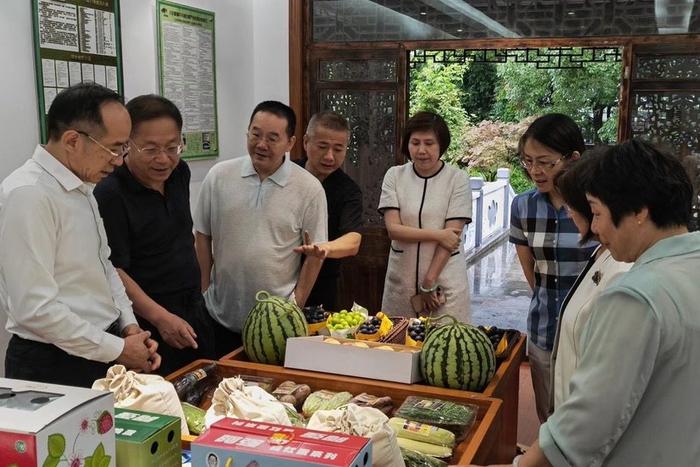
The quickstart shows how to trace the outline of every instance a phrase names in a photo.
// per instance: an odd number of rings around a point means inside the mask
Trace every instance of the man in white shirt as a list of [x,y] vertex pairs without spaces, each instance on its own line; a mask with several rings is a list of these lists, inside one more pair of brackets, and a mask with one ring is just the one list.
[[131,369],[154,371],[160,363],[156,342],[138,326],[123,285],[109,259],[110,252],[98,207],[92,192],[95,184],[122,164],[128,148],[131,121],[119,95],[103,86],[90,83],[67,88],[55,98],[48,112],[48,144],[37,146],[31,159],[7,177],[0,187],[0,297],[8,317],[6,328],[12,335],[5,358],[6,376],[12,378],[89,387],[95,379],[103,377],[110,362],[118,362]]
[[256,106],[251,116],[247,134],[248,157],[240,157],[215,164],[203,181],[194,218],[195,241],[207,309],[218,325],[215,329],[216,354],[222,355],[240,345],[243,326],[258,291],[265,290],[274,295],[291,298],[302,308],[313,286],[321,266],[321,258],[309,257],[303,262],[294,249],[304,243],[304,233],[308,232],[309,240],[317,243],[327,241],[327,212],[326,199],[322,185],[315,177],[291,161],[286,154],[293,147],[296,118],[292,109],[278,101],[264,101]]

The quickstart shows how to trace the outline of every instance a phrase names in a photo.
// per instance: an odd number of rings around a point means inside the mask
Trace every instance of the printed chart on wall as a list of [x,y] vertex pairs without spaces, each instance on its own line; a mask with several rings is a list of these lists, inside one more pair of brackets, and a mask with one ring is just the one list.
[[42,142],[46,142],[46,116],[53,100],[61,90],[75,84],[91,81],[105,86],[123,94],[119,22],[119,0],[32,0],[37,88],[39,100],[41,137]]
[[157,3],[158,13],[158,24],[160,79],[160,92],[178,106],[183,116],[183,138],[185,142],[184,158],[197,158],[214,157],[218,155],[218,138],[216,96],[214,35],[215,13],[161,0]]

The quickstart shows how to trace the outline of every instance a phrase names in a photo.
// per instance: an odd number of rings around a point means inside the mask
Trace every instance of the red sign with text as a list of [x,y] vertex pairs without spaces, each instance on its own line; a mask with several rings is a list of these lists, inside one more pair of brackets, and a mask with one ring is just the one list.
[[325,432],[295,427],[228,418],[224,418],[211,426],[208,430],[192,442],[192,467],[205,467],[217,463],[221,466],[232,465],[249,465],[253,462],[267,466],[292,466],[315,465],[366,467],[372,466],[370,439],[338,433]]

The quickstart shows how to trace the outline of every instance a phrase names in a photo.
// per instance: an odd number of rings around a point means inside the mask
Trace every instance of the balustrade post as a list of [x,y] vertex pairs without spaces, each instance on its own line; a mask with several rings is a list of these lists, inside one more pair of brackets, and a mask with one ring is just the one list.
[[511,173],[511,168],[500,168],[497,170],[496,179],[505,182],[503,187],[504,193],[503,200],[503,228],[505,229],[509,228],[510,222],[510,206],[511,202],[510,195],[510,185],[509,181]]
[[474,226],[475,230],[475,248],[479,247],[482,242],[482,235],[483,227],[482,229],[483,207],[483,194],[484,178],[480,176],[475,177],[470,177],[470,182],[473,195],[474,191],[478,191],[479,195],[477,199],[477,208],[475,213],[473,213]]

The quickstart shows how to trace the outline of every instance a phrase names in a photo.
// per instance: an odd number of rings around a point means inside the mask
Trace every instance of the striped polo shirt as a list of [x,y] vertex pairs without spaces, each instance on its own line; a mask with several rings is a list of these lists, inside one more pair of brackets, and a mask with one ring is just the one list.
[[528,329],[531,341],[540,348],[548,351],[552,350],[557,327],[560,306],[579,274],[585,267],[597,244],[596,242],[589,242],[580,247],[579,243],[580,235],[574,223],[563,206],[558,210],[552,205],[547,194],[534,189],[516,196],[513,200],[511,208],[510,243],[529,246],[535,260],[534,269],[535,284],[528,316]]

